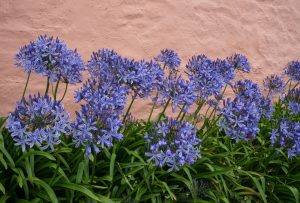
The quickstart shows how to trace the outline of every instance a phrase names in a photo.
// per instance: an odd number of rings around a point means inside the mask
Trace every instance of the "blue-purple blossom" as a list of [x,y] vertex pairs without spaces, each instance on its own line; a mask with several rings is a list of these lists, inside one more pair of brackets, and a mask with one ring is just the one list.
[[76,50],[69,50],[65,43],[59,40],[58,38],[54,39],[45,35],[43,36],[39,36],[38,39],[21,48],[18,54],[16,54],[16,63],[17,67],[22,67],[25,71],[29,73],[34,71],[38,74],[49,77],[51,82],[55,82],[61,80],[66,83],[74,84],[82,81],[81,71],[85,70],[83,61],[79,55]]
[[149,151],[145,153],[148,158],[149,156],[149,161],[153,161],[155,165],[160,166],[158,167],[168,166],[168,171],[177,170],[185,164],[193,164],[200,156],[200,150],[199,145],[201,141],[196,135],[196,128],[187,122],[182,123],[170,118],[166,118],[166,120],[158,123],[153,126],[145,136],[146,141],[149,145]]
[[233,86],[233,90],[235,93],[237,98],[242,101],[246,103],[253,102],[255,103],[259,111],[259,113],[267,118],[270,118],[274,111],[271,101],[269,98],[265,98],[262,94],[257,84],[254,83],[250,80],[238,80]]
[[81,146],[85,148],[85,156],[91,159],[93,152],[96,154],[100,152],[100,148],[102,149],[108,147],[108,148],[113,146],[113,142],[122,140],[123,136],[118,130],[122,127],[122,123],[118,115],[118,114],[107,111],[99,111],[90,105],[86,104],[87,105],[82,105],[81,111],[76,113],[76,120],[73,124],[73,136],[72,138],[75,143],[75,147],[79,147]]
[[298,61],[290,61],[292,62],[288,63],[285,69],[285,74],[292,80],[298,82],[300,82],[300,62]]
[[210,96],[220,94],[222,88],[227,80],[223,76],[224,70],[220,71],[218,64],[222,61],[214,63],[211,60],[204,55],[199,55],[197,56],[193,56],[189,61],[187,65],[186,66],[189,71],[189,78],[196,88],[199,95],[201,97],[205,99],[209,97]]
[[212,65],[213,65],[216,72],[217,70],[222,78],[222,79],[225,83],[230,84],[231,80],[233,80],[235,78],[234,69],[233,65],[231,64],[226,60],[216,59],[218,60],[213,61]]
[[280,128],[278,129],[273,129],[270,135],[271,144],[274,146],[278,145],[286,150],[289,158],[300,155],[300,123],[298,122],[294,122],[287,118],[280,123]]
[[172,104],[172,109],[174,113],[176,109],[177,108],[181,106],[185,106],[184,107],[183,111],[185,112],[194,104],[198,97],[194,83],[191,83],[190,81],[182,79],[180,75],[177,79],[177,77],[171,77],[167,78],[161,82],[158,91],[158,98],[155,98],[155,100],[158,99],[159,104],[163,104],[170,100]]
[[118,130],[123,126],[120,117],[123,113],[123,110],[126,103],[126,96],[127,92],[126,87],[114,84],[113,82],[108,82],[102,83],[99,80],[93,79],[87,81],[80,90],[75,93],[75,98],[77,102],[82,101],[86,103],[82,106],[81,110],[77,115],[76,120],[73,124],[73,140],[76,144],[75,147],[83,146],[85,149],[85,156],[91,158],[93,152],[97,154],[101,148],[109,147],[113,146],[113,141],[120,141],[123,136]]
[[92,78],[98,80],[102,83],[108,82],[117,86],[120,85],[124,86],[128,89],[128,93],[132,93],[133,96],[138,96],[142,98],[148,97],[151,93],[157,86],[158,81],[162,80],[164,74],[158,63],[153,62],[129,60],[118,55],[115,51],[107,49],[102,49],[97,52],[93,53],[90,60],[87,65]]
[[300,113],[300,88],[295,88],[297,89],[293,89],[289,91],[285,98],[285,99],[287,103],[287,107],[291,112],[291,114],[296,115],[299,113]]
[[263,81],[264,88],[267,90],[270,95],[271,95],[275,94],[280,93],[280,94],[284,92],[285,83],[281,77],[274,74],[271,75],[266,77]]
[[124,64],[122,68],[119,72],[119,78],[120,82],[128,87],[128,89],[132,91],[132,95],[136,96],[136,95],[140,97],[141,98],[145,98],[149,96],[153,90],[157,88],[157,85],[159,81],[163,80],[164,73],[163,71],[157,63],[150,61],[151,62],[143,61],[137,61],[125,59],[124,58],[123,63]]
[[234,69],[243,71],[244,72],[250,72],[251,69],[251,65],[250,65],[246,56],[239,54],[236,54],[232,55],[233,56],[227,58],[228,62],[234,67]]
[[181,62],[181,60],[176,52],[172,50],[168,49],[165,49],[160,52],[160,54],[154,59],[158,62],[160,62],[164,64],[164,66],[168,67],[170,69],[175,69],[179,67]]
[[119,55],[113,50],[107,49],[100,49],[96,52],[93,52],[93,53],[90,60],[89,60],[87,64],[88,70],[92,78],[95,79],[101,80],[103,84],[106,81],[113,82],[111,81],[118,82],[119,82],[119,74],[123,67],[123,58]]
[[232,102],[229,98],[224,104],[224,108],[220,109],[221,111],[221,121],[218,125],[225,131],[226,135],[237,142],[241,140],[245,141],[252,140],[256,137],[256,135],[259,131],[258,124],[260,120],[261,116],[259,109],[256,103],[254,102],[242,100],[239,98],[235,98]]
[[27,101],[24,97],[21,103],[17,101],[17,107],[14,112],[10,113],[7,122],[6,126],[11,133],[11,135],[16,144],[16,145],[21,146],[23,152],[28,145],[31,149],[35,145],[39,146],[43,150],[49,148],[54,152],[54,146],[61,142],[60,136],[63,134],[69,135],[71,131],[71,123],[70,119],[69,114],[64,111],[64,107],[61,102],[56,102],[48,96],[43,97],[39,95],[37,96],[29,96],[29,99]]

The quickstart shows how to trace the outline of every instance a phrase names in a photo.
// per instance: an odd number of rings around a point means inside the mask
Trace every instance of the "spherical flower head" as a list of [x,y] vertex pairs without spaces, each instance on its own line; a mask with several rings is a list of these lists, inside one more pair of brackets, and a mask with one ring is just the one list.
[[172,50],[168,49],[163,49],[165,50],[161,50],[160,54],[156,57],[155,58],[156,61],[164,64],[164,66],[168,67],[170,69],[175,69],[179,67],[181,62],[181,60],[176,52]]
[[37,40],[31,42],[20,49],[19,53],[16,54],[16,66],[24,68],[26,72],[30,73],[34,71],[38,74],[49,77],[51,82],[55,82],[61,80],[67,83],[74,84],[78,83],[82,81],[81,71],[85,70],[83,61],[79,55],[76,50],[72,50],[68,49],[65,43],[61,41],[57,38],[49,37],[46,35],[42,36],[39,36]]
[[221,90],[225,84],[225,80],[220,70],[216,65],[214,65],[212,61],[204,55],[200,55],[196,56],[193,56],[189,61],[186,67],[189,71],[189,77],[190,81],[194,84],[197,90],[198,95],[203,98],[206,99],[210,96],[220,94]]
[[300,155],[300,123],[298,122],[293,122],[288,118],[279,122],[279,129],[273,129],[271,133],[270,134],[271,144],[274,146],[279,146],[283,148],[287,153],[289,158],[295,157]]
[[141,61],[136,61],[132,60],[124,59],[123,66],[122,70],[119,73],[119,79],[120,83],[128,87],[128,89],[132,91],[131,92],[133,96],[138,96],[141,98],[146,98],[150,95],[153,90],[157,88],[158,83],[162,80],[164,75],[163,71],[157,63],[152,61],[148,62],[143,60]]
[[149,156],[149,161],[154,161],[154,164],[160,167],[168,166],[168,171],[176,170],[180,170],[178,169],[185,164],[193,164],[200,156],[200,152],[199,145],[201,141],[196,135],[196,128],[187,122],[180,122],[170,118],[166,118],[166,120],[158,123],[153,126],[145,136],[146,141],[149,145],[149,151],[145,153],[148,158]]
[[114,141],[119,141],[123,139],[123,135],[119,133],[119,129],[122,127],[122,123],[118,115],[111,112],[103,111],[98,110],[91,106],[87,104],[88,105],[82,105],[81,111],[76,113],[76,121],[72,124],[73,130],[73,135],[72,139],[75,144],[75,147],[80,147],[80,146],[85,148],[85,156],[92,160],[93,151],[96,154],[100,152],[100,149],[109,148],[113,146]]
[[16,144],[21,146],[23,151],[25,151],[27,145],[31,148],[35,145],[39,146],[43,150],[49,148],[54,152],[54,146],[61,142],[60,138],[62,134],[68,135],[71,131],[71,123],[70,119],[69,114],[65,112],[62,103],[56,102],[48,96],[43,97],[39,95],[30,96],[27,101],[24,97],[21,103],[17,102],[17,107],[14,112],[10,113],[6,126],[14,140]]
[[257,84],[254,83],[250,80],[240,80],[236,82],[233,87],[233,91],[235,92],[236,96],[237,97],[241,98],[243,100],[253,101],[258,102],[262,97],[261,91],[260,90]]
[[234,69],[243,71],[244,72],[250,72],[251,68],[251,66],[246,56],[239,54],[236,54],[232,55],[233,56],[227,58],[228,62],[234,67]]
[[107,81],[107,80],[111,82],[113,79],[117,80],[118,75],[122,69],[123,67],[123,60],[121,56],[117,54],[114,50],[106,49],[99,49],[98,51],[93,53],[90,60],[89,60],[87,64],[88,70],[93,79],[97,79],[103,81]]
[[285,69],[285,74],[292,80],[298,82],[300,82],[300,62],[298,61],[292,61],[288,63]]
[[256,136],[259,131],[258,124],[260,120],[261,116],[260,111],[259,113],[259,108],[255,102],[251,102],[243,100],[239,98],[235,98],[232,102],[229,98],[224,104],[224,108],[220,109],[221,111],[221,121],[218,125],[225,131],[226,135],[232,139],[236,140],[236,142],[243,141],[253,140]]
[[295,88],[297,89],[293,89],[289,91],[285,97],[286,103],[287,103],[287,107],[290,111],[292,115],[298,115],[296,114],[300,113],[300,88]]
[[282,78],[281,77],[274,74],[271,75],[266,77],[263,81],[264,88],[268,91],[270,95],[274,95],[275,94],[280,93],[280,94],[284,92],[284,88],[285,84]]
[[126,96],[127,92],[127,88],[119,85],[114,85],[113,81],[112,83],[107,82],[103,83],[101,81],[94,79],[90,80],[88,80],[82,87],[81,89],[75,92],[75,101],[78,102],[83,101],[99,111],[112,112],[120,114],[122,113],[127,100]]
[[181,75],[177,78],[166,78],[161,85],[158,90],[158,101],[160,104],[164,104],[169,100],[171,101],[172,107],[173,112],[175,112],[178,107],[184,107],[183,112],[187,112],[190,107],[194,104],[198,97],[194,83],[191,82],[187,80],[182,79]]
[[215,66],[215,68],[219,73],[222,77],[225,83],[230,84],[230,81],[234,79],[235,77],[234,70],[234,66],[231,64],[226,60],[216,59],[218,60],[213,61],[213,66]]

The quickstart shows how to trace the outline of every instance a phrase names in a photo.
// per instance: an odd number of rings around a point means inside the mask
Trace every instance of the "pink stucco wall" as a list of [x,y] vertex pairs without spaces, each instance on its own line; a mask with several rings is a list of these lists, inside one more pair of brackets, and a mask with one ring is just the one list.
[[[203,53],[212,58],[225,57],[237,52],[245,54],[249,59],[253,67],[252,73],[248,77],[261,84],[265,76],[272,73],[280,73],[287,62],[291,60],[300,59],[300,0],[129,0],[116,1],[106,0],[45,0],[41,1],[33,0],[0,0],[0,116],[5,115],[15,107],[15,102],[21,95],[26,76],[23,71],[14,67],[14,56],[20,47],[41,34],[46,34],[60,37],[72,48],[77,48],[85,60],[88,60],[91,53],[100,48],[112,48],[124,56],[140,59],[149,59],[159,53],[162,48],[170,48],[176,50],[183,60],[183,66],[192,55]],[[32,77],[29,86],[29,92],[44,91],[45,79],[40,77]],[[141,102],[133,108],[137,116],[142,118],[150,110],[149,102]],[[79,87],[71,87],[64,105],[72,112],[79,107],[73,103],[72,91]]]

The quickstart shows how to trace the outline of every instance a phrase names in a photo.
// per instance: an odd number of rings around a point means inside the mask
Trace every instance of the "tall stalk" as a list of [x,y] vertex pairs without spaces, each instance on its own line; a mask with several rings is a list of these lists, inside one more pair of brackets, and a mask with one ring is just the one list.
[[26,92],[30,77],[31,73],[32,72],[29,72],[27,78],[25,86],[23,92],[21,99],[20,103],[21,102],[22,103],[24,97]]

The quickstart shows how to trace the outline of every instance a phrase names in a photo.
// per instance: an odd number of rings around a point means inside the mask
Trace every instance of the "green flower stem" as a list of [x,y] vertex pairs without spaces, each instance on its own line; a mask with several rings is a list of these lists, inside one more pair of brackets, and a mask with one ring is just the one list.
[[181,109],[176,119],[177,121],[179,119],[182,113],[184,108],[185,108],[186,104],[184,104]]
[[27,78],[25,86],[23,92],[22,97],[20,102],[22,103],[22,99],[24,98],[26,92],[30,77],[31,73],[32,72],[29,72]]
[[58,80],[56,84],[55,90],[53,95],[54,97],[54,101],[56,101],[58,89],[59,84],[60,80]]
[[47,78],[47,83],[45,93],[44,97],[45,96],[49,95],[48,94],[50,83],[50,77]]
[[195,120],[197,116],[197,114],[198,114],[205,103],[205,100],[201,100],[197,108],[193,114],[192,115],[192,119]]
[[171,100],[171,97],[167,102],[163,110],[160,114],[158,119],[157,122],[161,122],[160,121],[166,110]]
[[66,83],[65,90],[63,96],[60,101],[61,102],[64,98],[66,94],[68,87],[68,83]]
[[133,102],[135,101],[136,97],[136,96],[135,94],[132,98],[131,102],[129,106],[123,119],[123,122],[124,124],[129,113],[131,108],[132,108]]
[[184,112],[180,120],[180,122],[182,122],[186,114],[186,112]]
[[95,173],[97,158],[97,154],[95,154],[93,161],[92,169],[91,180],[92,185],[93,184]]
[[[151,109],[150,114],[148,118],[148,121],[147,122],[149,123],[151,119],[154,109],[156,106],[156,100],[155,103],[154,101]],[[157,91],[156,98],[158,97],[158,93]]]

